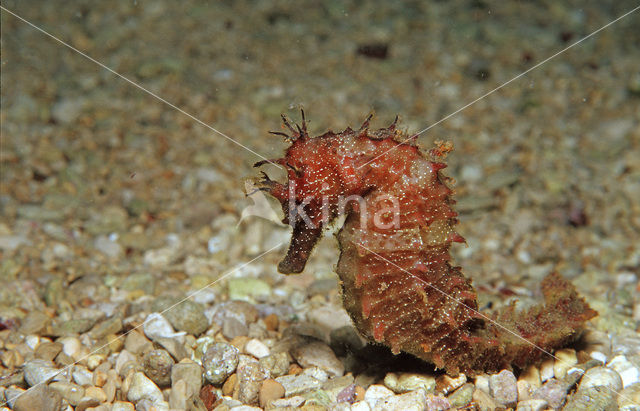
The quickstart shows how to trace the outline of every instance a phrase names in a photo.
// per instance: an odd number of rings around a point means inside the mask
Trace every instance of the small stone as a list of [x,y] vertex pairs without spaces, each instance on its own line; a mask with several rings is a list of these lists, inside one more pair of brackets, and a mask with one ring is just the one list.
[[518,402],[516,410],[519,411],[542,411],[547,409],[548,405],[547,401],[542,399],[531,399],[527,400]]
[[58,374],[59,371],[52,362],[39,359],[33,359],[33,360],[26,362],[23,367],[24,377],[25,381],[32,387],[45,382],[51,379]]
[[567,375],[567,371],[571,368],[578,363],[577,358],[576,351],[572,349],[561,349],[557,351],[556,350],[555,355],[556,359],[554,363],[554,374],[557,379],[563,379]]
[[504,370],[499,373],[490,376],[489,380],[490,394],[496,401],[503,405],[512,406],[516,404],[518,396],[517,385],[517,381],[513,373],[508,370]]
[[622,380],[619,374],[615,370],[601,366],[588,369],[580,381],[579,389],[585,389],[591,387],[604,386],[610,388],[611,390],[618,391],[622,390]]
[[384,386],[375,384],[370,386],[365,393],[365,400],[369,405],[370,407],[374,408],[379,400],[385,399],[394,395],[393,391],[390,390]]
[[[422,411],[427,409],[427,396],[424,390],[419,389],[415,391],[410,392],[400,395],[395,395],[380,399],[376,402],[375,409],[382,411],[393,411],[397,410],[412,411]],[[437,409],[432,407],[428,409]],[[448,407],[442,409],[448,409]]]
[[233,394],[237,381],[237,374],[232,374],[227,378],[222,387],[222,391],[223,395],[228,396],[234,395]]
[[79,366],[75,366],[72,375],[73,379],[78,385],[83,386],[87,386],[93,384],[93,373],[86,368]]
[[287,375],[276,378],[276,381],[280,383],[285,389],[285,396],[288,397],[308,392],[320,388],[323,382],[311,376],[300,374],[302,375]]
[[279,377],[285,375],[288,371],[290,365],[289,360],[288,354],[285,352],[278,352],[264,357],[259,360],[260,364],[267,370],[273,378]]
[[315,341],[299,346],[292,350],[292,354],[298,363],[304,367],[317,367],[326,371],[332,376],[342,376],[344,373],[344,366],[328,345],[320,341]]
[[61,322],[53,324],[51,330],[51,334],[55,336],[73,336],[84,333],[93,327],[95,323],[95,319],[72,319],[70,320]]
[[38,334],[42,332],[47,326],[50,322],[50,318],[45,314],[41,312],[37,311],[33,311],[28,314],[22,321],[18,332],[25,335],[32,334]]
[[169,397],[169,407],[172,409],[187,409],[187,400],[188,400],[186,383],[183,379],[172,384]]
[[33,387],[33,388],[26,391],[16,398],[12,408],[15,411],[29,411],[33,410],[46,411],[57,411],[61,408],[62,402],[62,397],[59,393],[45,385],[41,384]]
[[93,338],[97,340],[105,337],[110,334],[117,334],[122,328],[122,319],[119,317],[111,317],[97,324],[89,331],[89,335]]
[[553,358],[549,358],[541,363],[540,366],[540,377],[542,382],[545,382],[550,379],[554,377],[554,366],[555,362]]
[[640,402],[640,383],[635,383],[623,389],[619,394],[617,401],[618,401],[618,405],[622,411],[638,411]]
[[135,407],[132,403],[120,401],[115,401],[112,406],[111,411],[135,411]]
[[245,345],[244,349],[246,353],[254,356],[255,357],[260,359],[269,355],[270,351],[268,347],[258,339],[253,339],[248,341]]
[[466,383],[461,387],[448,396],[448,400],[452,407],[457,408],[462,408],[468,405],[472,400],[473,395],[475,388],[474,384],[470,383]]
[[541,382],[540,373],[538,367],[532,365],[527,367],[520,375],[520,379],[526,381],[530,385],[532,389],[536,389],[541,386]]
[[565,400],[569,386],[565,383],[553,378],[546,382],[532,394],[532,399],[545,399],[551,408],[558,409],[561,407]]
[[236,337],[241,336],[245,336],[249,334],[249,329],[247,325],[237,319],[232,317],[229,317],[224,319],[222,327],[222,333],[226,338],[230,340]]
[[607,387],[603,386],[592,386],[587,388],[577,390],[575,394],[571,398],[564,408],[568,410],[597,411],[617,411],[618,409],[616,398],[617,394]]
[[262,280],[254,278],[248,278],[243,278],[229,279],[228,282],[229,298],[232,300],[242,300],[251,302],[253,301],[262,299],[270,295],[271,291],[271,287],[269,284]]
[[176,333],[171,325],[167,319],[158,313],[151,313],[146,317],[143,327],[144,333],[147,337],[153,341],[158,338],[172,338],[184,336],[184,332]]
[[181,337],[173,338],[169,338],[159,337],[153,341],[160,346],[168,351],[175,360],[180,361],[186,358],[190,358],[190,354],[185,347]]
[[59,393],[65,401],[66,400],[71,406],[76,406],[84,396],[84,388],[81,386],[63,381],[55,381],[49,384],[49,388]]
[[259,402],[260,406],[264,408],[272,401],[279,399],[283,397],[285,393],[285,389],[281,384],[276,381],[272,379],[267,379],[263,381],[263,382],[259,392]]
[[55,342],[44,342],[39,344],[35,351],[35,357],[44,360],[49,361],[53,361],[58,354],[62,351],[62,344]]
[[171,369],[174,364],[174,360],[167,351],[159,349],[148,352],[143,358],[144,372],[154,383],[160,387],[168,387],[171,383]]
[[143,354],[153,349],[153,345],[151,341],[146,338],[143,334],[135,330],[133,330],[127,334],[124,344],[124,348],[128,351],[134,354]]
[[[436,385],[435,390],[442,393],[446,395],[451,392],[460,387],[467,382],[466,374],[459,374],[458,376],[454,377],[445,374],[440,376],[436,380]],[[478,380],[477,384],[482,381],[482,376],[477,376]],[[488,388],[488,379],[486,382]]]
[[414,391],[420,388],[424,389],[428,393],[433,392],[437,383],[433,376],[411,373],[403,373],[398,376],[396,373],[388,373],[384,379],[384,385],[398,394]]
[[174,365],[171,370],[171,380],[172,386],[179,381],[184,381],[186,390],[186,397],[188,398],[195,394],[199,393],[202,386],[202,369],[200,365],[189,360],[184,360]]
[[276,400],[272,402],[271,406],[277,409],[281,409],[283,408],[287,409],[299,407],[305,402],[305,398],[301,396],[294,396]]
[[172,297],[159,297],[154,302],[152,306],[152,310],[158,312],[162,312],[164,317],[170,322],[174,329],[187,332],[189,334],[197,336],[204,332],[209,326],[209,322],[207,318],[204,314],[204,306],[189,299],[184,300]]
[[351,411],[369,411],[372,409],[366,401],[357,401],[351,405]]
[[518,380],[516,385],[517,385],[518,396],[519,402],[526,400],[530,398],[534,390],[531,387],[529,383],[525,380],[519,379],[521,380]]
[[236,369],[238,365],[238,349],[231,345],[226,343],[213,343],[207,350],[202,360],[202,365],[204,369],[204,376],[210,383],[215,385],[223,383]]
[[499,405],[494,401],[490,395],[483,390],[477,388],[473,393],[472,398],[478,410],[483,411],[492,411],[497,409]]
[[632,363],[623,355],[619,355],[615,357],[606,366],[616,371],[620,376],[622,380],[623,386],[625,388],[640,381],[640,369]]
[[366,342],[358,333],[352,324],[333,329],[330,334],[330,346],[337,355],[343,356],[350,352],[354,352],[360,350],[366,345]]
[[89,397],[95,399],[100,403],[106,402],[107,396],[106,394],[101,388],[97,387],[87,387],[85,390],[85,397]]
[[250,362],[246,364],[239,366],[237,370],[237,382],[233,396],[243,403],[246,404],[258,404],[258,399],[259,391],[263,382],[268,376],[267,372],[262,368],[258,362]]
[[163,402],[163,395],[159,388],[141,372],[136,372],[133,376],[127,395],[127,399],[135,403],[142,400],[147,399],[152,403]]

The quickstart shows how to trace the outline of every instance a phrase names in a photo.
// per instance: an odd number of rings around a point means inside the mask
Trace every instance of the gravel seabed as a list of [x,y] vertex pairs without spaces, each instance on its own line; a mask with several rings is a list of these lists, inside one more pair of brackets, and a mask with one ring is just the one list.
[[[443,1],[394,3],[378,1],[316,2],[64,2],[58,0],[40,3],[6,2],[2,5],[219,131],[204,126],[3,11],[1,15],[0,266],[0,410],[236,410],[279,409],[334,410],[547,409],[640,410],[640,51],[639,10],[443,121],[439,121],[637,6],[637,2],[537,2]],[[385,127],[399,113],[402,126],[413,133],[431,126],[417,141],[427,149],[437,139],[454,142],[447,173],[455,179],[461,232],[469,245],[453,247],[454,259],[474,281],[483,308],[497,308],[517,298],[523,308],[540,298],[537,286],[545,275],[554,270],[570,279],[600,315],[589,323],[581,342],[558,351],[541,365],[472,378],[447,376],[422,363],[365,345],[342,308],[334,267],[339,252],[331,233],[320,243],[302,275],[285,277],[275,270],[288,242],[289,230],[272,219],[244,195],[245,180],[256,175],[253,162],[279,156],[287,144],[266,132],[279,129],[281,112],[297,119],[303,106],[313,134],[357,126],[374,110],[373,127]]]

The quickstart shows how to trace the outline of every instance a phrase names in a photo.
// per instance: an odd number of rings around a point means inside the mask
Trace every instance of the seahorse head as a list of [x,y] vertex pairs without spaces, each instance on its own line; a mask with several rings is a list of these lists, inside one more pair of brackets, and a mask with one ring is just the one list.
[[306,123],[302,112],[302,125],[293,124],[283,115],[283,124],[291,133],[271,132],[285,137],[291,144],[282,158],[258,162],[254,166],[260,166],[270,162],[285,167],[287,174],[287,183],[282,183],[271,180],[264,172],[261,179],[255,182],[258,188],[269,193],[281,203],[284,215],[283,223],[293,226],[292,240],[287,254],[278,267],[279,271],[286,274],[302,272],[313,247],[321,235],[324,228],[340,214],[347,213],[357,206],[357,202],[347,200],[354,196],[363,196],[373,187],[365,177],[366,170],[358,167],[359,158],[354,158],[354,148],[363,148],[370,140],[361,136],[366,134],[370,116],[358,131],[349,128],[337,134],[330,131],[317,137],[310,137],[307,132]]

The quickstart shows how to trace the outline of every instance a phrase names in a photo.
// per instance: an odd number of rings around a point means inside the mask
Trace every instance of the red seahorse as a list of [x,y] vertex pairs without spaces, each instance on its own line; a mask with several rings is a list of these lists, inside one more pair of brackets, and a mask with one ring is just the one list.
[[269,193],[281,202],[285,216],[283,222],[294,227],[288,252],[277,268],[283,274],[301,273],[315,244],[328,224],[341,213],[347,214],[344,225],[337,235],[341,252],[336,271],[341,281],[344,306],[360,333],[370,340],[388,346],[393,353],[406,352],[432,363],[452,374],[490,372],[514,365],[521,367],[537,361],[554,349],[575,339],[584,323],[596,314],[576,292],[572,285],[554,273],[541,283],[546,303],[518,313],[512,305],[494,315],[479,313],[476,292],[459,267],[451,266],[450,243],[465,241],[454,229],[457,219],[448,178],[440,172],[447,165],[442,161],[452,145],[444,142],[424,155],[411,138],[397,127],[397,118],[389,127],[375,131],[369,130],[370,115],[358,130],[347,129],[337,134],[330,131],[317,137],[309,137],[303,112],[301,125],[294,125],[283,115],[283,121],[290,133],[272,132],[287,137],[291,144],[283,158],[270,160],[287,168],[288,180],[285,185],[269,179],[265,173],[257,183],[259,188]]

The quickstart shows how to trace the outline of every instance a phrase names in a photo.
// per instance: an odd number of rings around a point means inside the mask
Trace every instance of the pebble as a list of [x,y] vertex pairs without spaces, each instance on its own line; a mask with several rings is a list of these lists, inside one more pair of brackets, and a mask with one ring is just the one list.
[[441,392],[446,395],[447,394],[462,386],[463,384],[467,382],[467,378],[465,374],[459,374],[458,376],[454,377],[445,374],[440,376],[436,380],[436,391]]
[[569,386],[565,383],[553,378],[546,382],[532,394],[532,399],[542,399],[547,401],[548,405],[552,408],[557,409],[561,407],[565,400]]
[[105,320],[95,325],[89,332],[90,336],[95,339],[101,339],[111,334],[117,334],[122,328],[122,321],[120,317],[116,316]]
[[202,386],[203,375],[201,366],[196,363],[189,360],[182,360],[182,361],[174,365],[171,370],[171,380],[172,386],[180,381],[184,382],[186,390],[186,397],[188,398],[195,394],[199,393]]
[[625,388],[640,381],[640,369],[632,363],[623,355],[618,355],[611,360],[607,366],[616,371],[620,376],[622,380],[623,386]]
[[288,373],[289,365],[290,365],[288,353],[284,352],[277,352],[279,353],[274,353],[260,359],[259,361],[264,368],[269,371],[270,375],[274,378],[282,376]]
[[372,409],[366,401],[357,401],[351,405],[351,411],[369,411]]
[[260,406],[264,408],[272,401],[282,398],[285,394],[285,388],[278,382],[272,379],[267,379],[263,381],[263,382],[259,392],[259,402]]
[[564,409],[569,410],[594,411],[617,411],[618,409],[616,398],[617,394],[603,386],[593,386],[586,388],[577,390],[565,406]]
[[76,406],[84,396],[85,389],[81,386],[63,381],[55,381],[49,384],[49,388],[59,393],[65,401],[66,400],[71,406]]
[[207,381],[215,385],[223,383],[236,369],[239,360],[238,356],[239,352],[237,348],[229,344],[220,342],[212,344],[207,350],[202,360],[202,365],[204,369],[204,375]]
[[131,379],[131,384],[127,393],[127,399],[135,403],[145,399],[153,403],[163,402],[163,395],[160,389],[148,378],[141,372],[136,372]]
[[476,389],[473,393],[472,398],[478,410],[483,411],[492,411],[497,409],[499,405],[493,399],[488,393],[480,389]]
[[171,370],[175,362],[171,356],[166,350],[157,349],[148,352],[143,358],[144,374],[160,387],[168,387],[171,383]]
[[548,405],[547,401],[543,399],[531,399],[527,400],[518,402],[516,410],[519,411],[542,411],[547,409]]
[[518,398],[517,381],[513,373],[508,370],[504,370],[499,373],[490,376],[489,381],[490,395],[498,402],[503,405],[512,406],[516,403]]
[[[400,395],[387,396],[389,397],[379,399],[375,404],[375,409],[382,411],[394,411],[398,410],[409,411],[424,411],[427,407],[427,395],[425,391],[421,389]],[[428,409],[436,410],[438,408],[430,407]],[[442,408],[443,409],[447,409],[450,407]]]
[[62,405],[62,397],[59,393],[43,384],[34,387],[26,391],[16,399],[11,408],[15,411],[30,411],[34,410],[43,411],[59,411]]
[[185,332],[175,332],[175,331],[167,319],[158,313],[151,313],[146,317],[143,327],[144,334],[153,341],[158,338],[173,338],[185,336]]
[[24,377],[29,386],[33,386],[50,380],[60,372],[55,366],[53,362],[39,359],[33,359],[25,363],[23,367]]
[[579,390],[581,390],[592,387],[603,386],[610,388],[611,390],[618,391],[622,390],[622,380],[619,374],[615,370],[602,366],[601,366],[588,369],[580,381]]
[[99,387],[87,387],[85,390],[85,397],[89,397],[94,399],[98,401],[98,403],[102,403],[107,401],[107,396],[105,392]]
[[271,350],[267,347],[264,343],[257,339],[250,339],[245,345],[244,349],[246,353],[252,355],[257,358],[261,359],[269,355]]
[[148,339],[141,333],[135,330],[128,333],[125,339],[124,348],[128,351],[134,354],[143,354],[153,349],[153,343]]
[[245,336],[249,334],[249,329],[247,325],[239,320],[235,318],[230,317],[223,320],[222,329],[222,333],[226,338],[230,340],[239,336]]
[[292,354],[298,363],[303,367],[318,367],[328,372],[332,376],[342,376],[344,373],[344,366],[341,361],[337,358],[335,354],[328,345],[320,341],[314,341],[309,343],[299,346],[292,350]]
[[621,391],[617,399],[619,408],[624,411],[640,411],[640,383],[636,383],[627,387]]
[[237,370],[237,382],[234,391],[234,398],[236,398],[243,403],[248,404],[257,404],[259,392],[263,381],[268,378],[268,373],[264,370],[258,362],[249,362],[249,363],[239,366]]
[[51,319],[45,314],[41,312],[37,311],[33,311],[28,314],[23,320],[18,330],[19,333],[24,334],[37,334],[43,331],[50,322]]
[[275,378],[275,380],[285,388],[285,396],[288,397],[305,393],[320,388],[323,382],[309,375],[302,374],[300,375],[287,375]]
[[162,312],[164,317],[169,321],[173,328],[179,331],[184,331],[191,335],[197,336],[204,332],[209,326],[209,321],[204,313],[204,306],[189,299],[184,300],[172,297],[158,297],[152,305],[152,310],[156,312]]
[[474,384],[470,383],[466,383],[461,387],[448,396],[448,400],[452,407],[461,408],[467,406],[472,400],[473,394],[475,390]]
[[429,393],[434,391],[437,382],[433,376],[411,373],[405,373],[398,375],[395,373],[387,373],[384,379],[384,385],[395,392],[397,394],[405,393],[419,389],[423,389],[425,392]]
[[542,382],[545,382],[550,379],[554,377],[554,370],[555,360],[552,358],[550,358],[545,360],[541,363],[539,368],[540,372],[540,377]]
[[135,411],[135,407],[132,403],[121,401],[115,401],[112,406],[111,411]]
[[93,382],[93,373],[87,369],[83,367],[79,366],[75,366],[72,375],[73,379],[78,385],[83,386],[91,385]]
[[578,363],[576,351],[572,349],[560,349],[555,352],[556,359],[554,363],[554,374],[557,379],[562,379],[567,375],[567,371],[571,368]]
[[305,402],[305,398],[301,396],[289,396],[286,398],[275,400],[271,403],[271,406],[277,409],[288,408],[294,408],[299,407]]
[[370,407],[374,408],[379,400],[384,399],[390,397],[394,395],[393,391],[382,385],[373,384],[366,390],[364,400],[368,403]]

